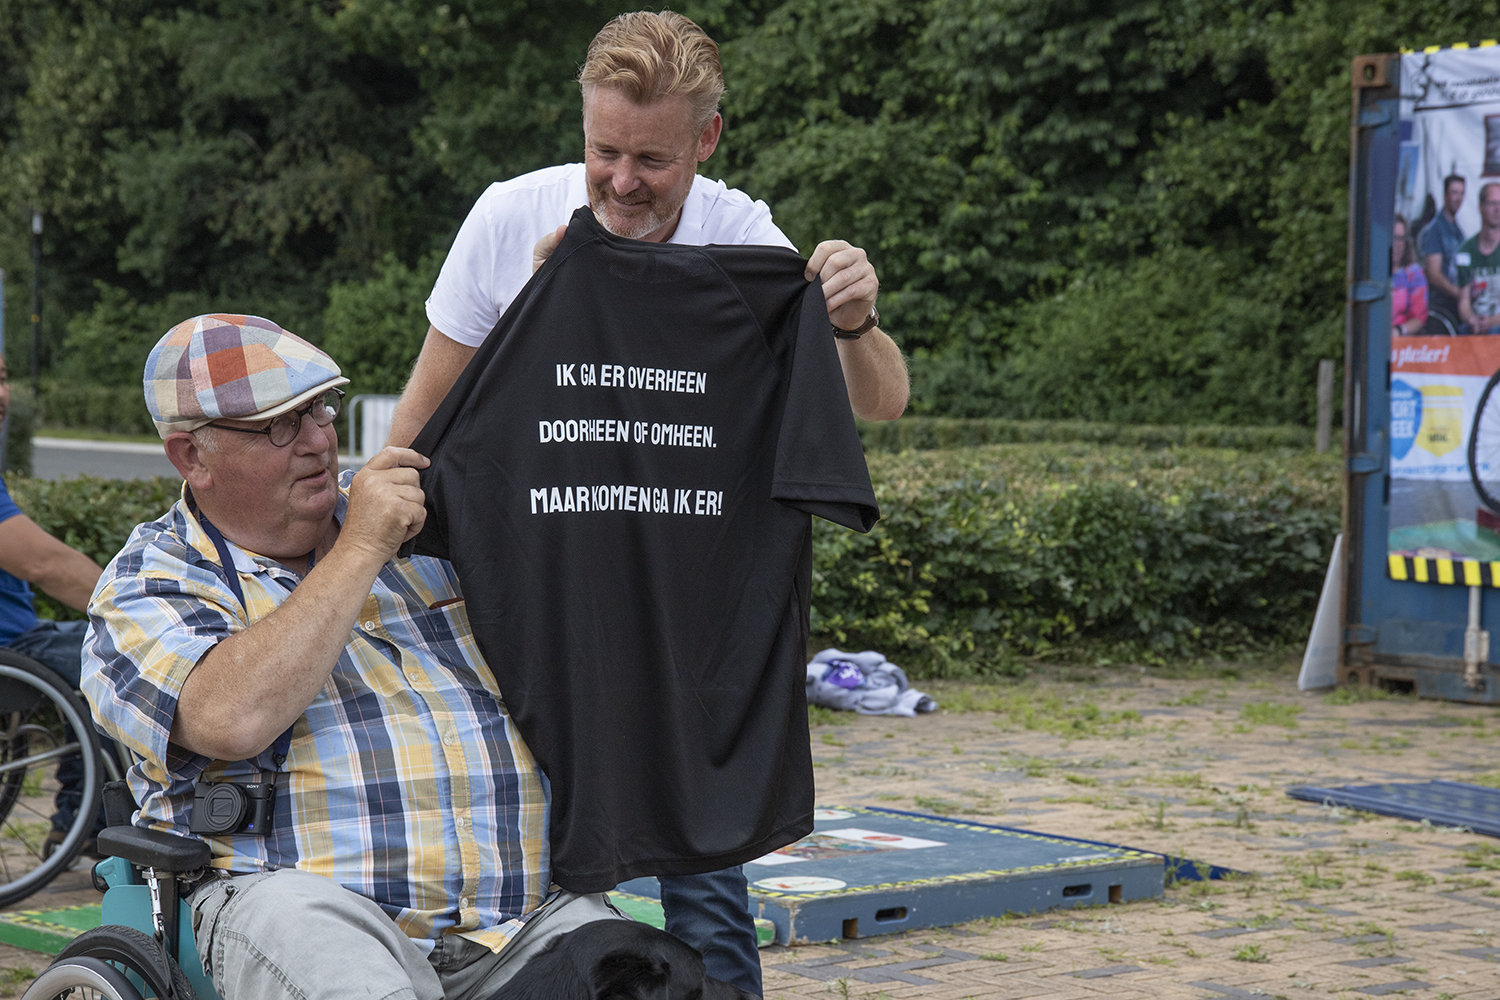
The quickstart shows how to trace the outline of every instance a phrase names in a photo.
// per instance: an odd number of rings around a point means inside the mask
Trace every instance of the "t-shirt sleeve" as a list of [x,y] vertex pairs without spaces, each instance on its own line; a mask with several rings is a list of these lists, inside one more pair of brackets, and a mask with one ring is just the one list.
[[791,312],[787,321],[797,323],[789,385],[778,441],[772,488],[773,499],[863,533],[869,531],[880,516],[851,409],[820,285],[810,282],[799,309]]
[[11,497],[3,481],[0,479],[0,524],[23,513]]
[[210,650],[242,627],[236,611],[240,606],[222,577],[186,553],[193,551],[173,537],[128,547],[111,565],[90,606],[90,628],[84,645],[81,688],[104,732],[175,778],[192,778],[212,761],[169,742],[178,699],[187,675]]
[[1429,255],[1442,253],[1441,237],[1434,224],[1430,223],[1420,231],[1417,240],[1417,252],[1424,260]]
[[568,221],[574,210],[586,202],[581,165],[563,165],[492,185],[478,199],[458,232],[425,307],[430,324],[451,339],[474,348],[483,342],[532,276],[532,249],[539,238]]
[[784,233],[774,224],[770,210],[763,201],[756,200],[753,205],[753,210],[749,213],[743,230],[736,242],[741,245],[756,245],[784,247],[795,251],[796,248]]
[[1474,274],[1473,256],[1477,254],[1477,249],[1465,243],[1454,256],[1456,267],[1456,285],[1461,289],[1472,282]]
[[503,250],[497,243],[497,234],[490,222],[491,194],[487,191],[476,203],[460,228],[426,304],[426,313],[431,325],[455,341],[470,346],[478,346],[494,325],[505,307],[495,299],[497,288],[497,265]]

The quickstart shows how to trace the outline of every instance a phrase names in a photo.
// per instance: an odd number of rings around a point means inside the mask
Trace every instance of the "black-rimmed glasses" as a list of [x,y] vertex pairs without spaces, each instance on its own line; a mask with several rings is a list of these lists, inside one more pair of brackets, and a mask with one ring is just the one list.
[[210,421],[206,426],[243,433],[266,435],[275,447],[289,446],[298,436],[303,416],[310,417],[318,427],[327,426],[338,416],[345,393],[341,389],[334,388],[314,397],[306,406],[275,416],[266,427],[257,429],[236,427]]

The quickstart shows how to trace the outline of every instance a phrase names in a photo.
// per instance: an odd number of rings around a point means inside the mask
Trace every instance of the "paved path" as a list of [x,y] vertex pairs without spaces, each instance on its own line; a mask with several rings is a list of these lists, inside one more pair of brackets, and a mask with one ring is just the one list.
[[33,442],[33,475],[37,478],[52,480],[83,475],[92,475],[112,479],[134,479],[158,476],[177,476],[176,470],[166,458],[160,444],[102,441],[41,437],[34,437]]
[[[1298,694],[1290,673],[1241,680],[1163,680],[1123,666],[1088,680],[986,686],[926,685],[944,705],[942,713],[910,720],[849,716],[811,728],[820,805],[874,805],[946,814],[1182,854],[1254,874],[1244,880],[1188,883],[1170,889],[1162,900],[978,921],[957,927],[762,951],[767,999],[839,996],[941,1000],[1012,998],[1156,1000],[1270,997],[1360,999],[1404,990],[1426,1000],[1496,1000],[1500,990],[1500,840],[1323,807],[1285,797],[1289,784],[1442,778],[1500,781],[1500,709],[1401,699],[1331,704],[1322,696]],[[47,907],[95,899],[84,871],[70,873],[25,906]],[[0,967],[41,969],[45,956],[0,947]]]
[[[165,456],[160,444],[36,437],[33,441],[33,474],[36,478],[52,480],[83,475],[89,475],[112,479],[133,479],[166,476],[178,478],[177,472]],[[341,468],[357,468],[363,463],[346,455],[341,459]]]

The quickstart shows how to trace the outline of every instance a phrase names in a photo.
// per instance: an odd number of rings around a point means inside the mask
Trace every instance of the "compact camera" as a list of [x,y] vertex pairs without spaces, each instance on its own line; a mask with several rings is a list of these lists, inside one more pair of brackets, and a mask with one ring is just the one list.
[[275,796],[275,782],[269,779],[261,781],[235,781],[199,782],[195,785],[194,802],[189,828],[192,833],[215,835],[232,833],[267,834],[271,826]]

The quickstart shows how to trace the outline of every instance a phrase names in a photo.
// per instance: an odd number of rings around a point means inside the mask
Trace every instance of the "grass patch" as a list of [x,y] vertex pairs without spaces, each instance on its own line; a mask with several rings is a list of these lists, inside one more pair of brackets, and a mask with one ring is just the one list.
[[1354,704],[1373,701],[1415,700],[1415,696],[1394,693],[1373,685],[1352,684],[1343,686],[1323,696],[1323,700],[1326,705],[1337,706]]
[[0,986],[9,987],[16,987],[27,983],[37,977],[38,973],[27,966],[0,968]]
[[1393,877],[1397,880],[1410,882],[1417,886],[1435,885],[1437,880],[1433,875],[1417,870],[1408,869],[1396,872]]
[[809,726],[838,725],[847,725],[849,720],[846,714],[823,706],[809,705],[807,710]]
[[949,800],[934,797],[916,796],[913,801],[917,807],[942,816],[948,816],[965,811],[963,805]]
[[1231,958],[1237,961],[1252,963],[1266,963],[1270,961],[1270,957],[1266,955],[1261,946],[1257,944],[1246,944],[1235,951]]
[[1463,848],[1464,864],[1468,867],[1494,871],[1500,871],[1500,847],[1484,843],[1480,843]]
[[1298,724],[1295,717],[1305,711],[1301,706],[1280,704],[1268,701],[1248,703],[1242,706],[1240,718],[1253,725],[1277,725],[1294,729]]
[[993,713],[996,717],[994,724],[1001,729],[1039,731],[1068,738],[1097,737],[1115,735],[1122,728],[1142,721],[1141,715],[1134,709],[1110,711],[1079,695],[1070,695],[1030,683],[1000,688],[956,687],[950,690],[945,686],[941,693],[943,706],[952,711]]

